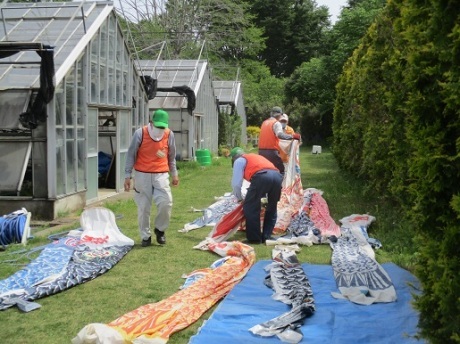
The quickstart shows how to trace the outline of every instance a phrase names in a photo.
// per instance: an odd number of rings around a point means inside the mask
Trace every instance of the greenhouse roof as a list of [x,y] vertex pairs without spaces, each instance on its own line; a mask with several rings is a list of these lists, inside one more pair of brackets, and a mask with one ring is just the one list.
[[150,100],[149,107],[154,108],[176,109],[186,107],[187,102],[184,96],[172,89],[179,87],[187,86],[197,94],[207,66],[207,60],[139,60],[137,63],[139,70],[144,76],[149,76],[157,80],[157,86],[158,90],[154,99]]
[[[81,53],[107,17],[114,8],[112,2],[38,2],[36,3],[5,3],[0,9],[0,57],[0,85],[0,90],[11,89],[23,89],[38,88],[40,84],[40,67],[41,57],[36,53],[43,49],[54,49],[54,60],[55,80],[56,84],[62,80],[68,70]],[[18,44],[24,45],[18,50]]]
[[240,92],[241,82],[237,81],[213,81],[214,92],[220,104],[221,103],[236,103],[238,99]]

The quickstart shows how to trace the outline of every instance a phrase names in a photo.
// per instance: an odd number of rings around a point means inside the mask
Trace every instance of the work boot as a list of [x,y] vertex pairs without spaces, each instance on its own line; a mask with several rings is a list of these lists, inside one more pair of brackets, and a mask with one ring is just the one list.
[[151,246],[151,237],[147,238],[149,239],[143,239],[141,245],[143,247]]
[[166,244],[166,241],[164,232],[159,230],[160,229],[155,228],[154,231],[154,232],[156,236],[157,243],[161,245]]

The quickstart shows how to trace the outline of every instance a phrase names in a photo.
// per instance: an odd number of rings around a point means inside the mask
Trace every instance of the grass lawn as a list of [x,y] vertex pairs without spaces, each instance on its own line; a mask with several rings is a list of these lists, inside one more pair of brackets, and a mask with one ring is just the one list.
[[[107,323],[144,304],[157,302],[175,293],[184,281],[180,276],[196,269],[207,267],[219,257],[213,253],[192,249],[212,230],[210,226],[183,233],[178,232],[185,224],[199,217],[202,213],[190,211],[192,207],[202,209],[215,202],[214,198],[230,191],[231,163],[228,158],[214,158],[212,166],[202,167],[193,162],[179,163],[180,185],[173,188],[174,205],[170,227],[166,233],[167,244],[163,246],[154,245],[146,248],[141,248],[137,225],[137,210],[132,198],[105,202],[104,206],[112,210],[117,217],[118,226],[124,234],[135,240],[135,246],[112,270],[94,280],[49,297],[37,300],[43,307],[30,313],[22,313],[16,307],[0,312],[0,322],[2,326],[2,343],[29,344],[43,343],[52,344],[68,343],[88,323]],[[411,246],[402,239],[394,239],[408,230],[398,220],[398,214],[387,208],[378,197],[364,196],[362,183],[340,172],[331,153],[323,147],[323,154],[311,154],[311,147],[302,147],[300,156],[303,188],[313,187],[324,191],[323,196],[328,203],[331,215],[336,221],[348,215],[368,213],[376,217],[377,221],[369,228],[369,236],[379,239],[384,247],[376,252],[379,263],[392,261],[410,270],[412,255],[406,251]],[[330,245],[318,245],[304,248],[297,255],[301,263],[329,264],[331,253]],[[11,245],[6,252],[0,252],[0,278],[4,279],[22,266],[4,262],[16,256],[8,254],[23,247],[18,245]],[[213,311],[211,308],[200,320],[171,337],[169,343],[176,344],[186,343]],[[257,244],[255,248],[258,260],[271,258],[271,248]],[[28,250],[49,242],[47,236],[37,236],[26,245]],[[244,240],[244,233],[237,232],[231,240]],[[75,223],[68,228],[77,228],[79,224]]]

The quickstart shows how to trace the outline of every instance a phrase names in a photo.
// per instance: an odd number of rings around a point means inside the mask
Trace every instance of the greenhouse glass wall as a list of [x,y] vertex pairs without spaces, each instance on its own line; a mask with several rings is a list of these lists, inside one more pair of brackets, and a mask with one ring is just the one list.
[[1,8],[0,43],[0,202],[0,213],[4,214],[23,208],[33,213],[34,218],[53,219],[61,213],[72,211],[121,191],[123,186],[125,157],[133,131],[148,122],[148,98],[140,75],[135,67],[121,31],[112,2],[55,2],[50,3],[7,3]]

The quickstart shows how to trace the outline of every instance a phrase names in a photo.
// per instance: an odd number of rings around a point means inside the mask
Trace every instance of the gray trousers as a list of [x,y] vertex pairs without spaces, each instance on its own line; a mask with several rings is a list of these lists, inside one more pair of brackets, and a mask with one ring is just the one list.
[[152,199],[157,207],[157,211],[154,223],[154,228],[164,231],[168,228],[170,220],[172,207],[173,202],[169,180],[169,173],[145,173],[134,171],[134,200],[137,205],[138,211],[138,220],[140,235],[143,240],[148,239],[151,235],[150,217],[152,204]]

